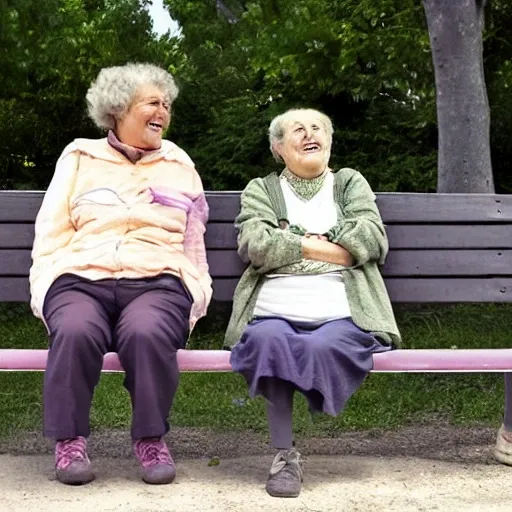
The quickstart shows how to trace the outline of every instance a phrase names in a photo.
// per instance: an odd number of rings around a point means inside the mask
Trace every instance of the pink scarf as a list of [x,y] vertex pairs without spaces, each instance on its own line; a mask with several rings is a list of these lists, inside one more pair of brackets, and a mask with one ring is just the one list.
[[111,147],[112,147],[121,153],[129,160],[133,163],[137,162],[139,160],[143,157],[157,150],[146,150],[138,148],[125,144],[120,141],[112,130],[109,130],[107,140]]

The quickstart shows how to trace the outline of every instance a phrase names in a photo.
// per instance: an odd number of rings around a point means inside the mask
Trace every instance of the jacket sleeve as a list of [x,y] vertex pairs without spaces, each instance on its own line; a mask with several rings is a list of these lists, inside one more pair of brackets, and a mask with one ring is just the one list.
[[343,196],[342,204],[343,218],[326,235],[330,241],[343,247],[350,252],[355,261],[353,268],[363,265],[369,261],[375,261],[383,265],[389,249],[386,231],[375,201],[376,197],[365,178],[358,171],[352,171],[353,173],[346,184]]
[[58,254],[70,241],[76,231],[71,221],[69,206],[70,198],[74,184],[78,163],[79,153],[73,142],[64,150],[57,163],[54,175],[46,192],[35,222],[35,235],[32,252],[32,265],[29,276],[34,313],[40,317],[42,304],[35,289],[36,282],[58,258]]
[[194,308],[192,316],[197,319],[206,314],[206,309],[211,300],[212,292],[212,280],[209,273],[204,236],[209,214],[209,208],[205,196],[201,180],[197,172],[195,175],[195,188],[198,192],[187,215],[187,224],[184,242],[184,252],[187,257],[195,267],[199,275],[198,282],[204,295],[204,300],[198,301]]
[[251,181],[243,192],[241,198],[241,210],[235,221],[238,232],[238,254],[245,263],[251,264],[258,273],[265,274],[276,270],[283,266],[301,261],[303,256],[301,237],[287,230],[281,229],[278,224],[279,220],[274,212],[262,179],[258,178]]

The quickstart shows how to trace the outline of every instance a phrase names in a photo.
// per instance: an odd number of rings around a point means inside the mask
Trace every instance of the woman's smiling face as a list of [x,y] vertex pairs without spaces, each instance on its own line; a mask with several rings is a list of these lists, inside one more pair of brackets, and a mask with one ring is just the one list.
[[312,112],[303,112],[301,117],[287,122],[286,124],[282,141],[276,143],[275,148],[285,163],[288,169],[295,174],[301,177],[308,178],[312,178],[321,174],[327,166],[330,154],[330,140],[324,125],[320,119]]
[[170,120],[170,105],[164,94],[158,87],[151,85],[147,85],[138,90],[134,100],[123,118],[117,123],[116,130],[116,134],[120,141],[131,146],[143,149],[158,149],[161,145],[163,131],[169,126]]

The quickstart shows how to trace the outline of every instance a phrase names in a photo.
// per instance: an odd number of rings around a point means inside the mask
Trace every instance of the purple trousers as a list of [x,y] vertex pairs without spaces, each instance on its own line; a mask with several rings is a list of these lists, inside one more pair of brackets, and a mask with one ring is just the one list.
[[50,332],[50,347],[44,379],[44,435],[58,440],[80,436],[89,437],[89,415],[94,390],[100,378],[104,353],[117,352],[125,373],[124,384],[130,395],[133,410],[131,432],[132,439],[163,436],[169,429],[168,418],[179,381],[177,350],[185,347],[189,332],[189,318],[192,302],[191,297],[179,278],[169,275],[140,279],[108,279],[93,281],[70,274],[58,277],[49,290],[42,310]]

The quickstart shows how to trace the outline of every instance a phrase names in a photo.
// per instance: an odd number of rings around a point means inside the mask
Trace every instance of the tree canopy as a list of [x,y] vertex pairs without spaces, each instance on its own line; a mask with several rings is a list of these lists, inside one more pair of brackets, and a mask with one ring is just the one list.
[[[0,74],[4,86],[0,94],[0,136],[4,146],[0,167],[0,183],[3,188],[43,188],[48,184],[56,160],[63,147],[74,138],[101,136],[85,115],[85,91],[101,67],[133,61],[145,61],[159,64],[174,74],[182,92],[173,107],[172,127],[167,135],[190,154],[209,189],[240,189],[253,177],[279,168],[271,159],[266,132],[271,119],[289,107],[306,106],[320,109],[332,118],[335,128],[331,166],[352,166],[362,171],[377,191],[436,191],[437,135],[435,80],[424,6],[414,0],[164,0],[169,13],[181,26],[180,37],[154,35],[144,0],[49,0],[41,4],[31,0],[9,0],[0,7],[3,22],[0,37],[3,64]],[[506,169],[512,162],[512,145],[508,142],[512,128],[512,99],[508,93],[512,80],[512,4],[496,0],[487,6],[484,45],[484,66],[491,111],[491,143],[497,191],[507,192],[512,189],[512,179]]]

